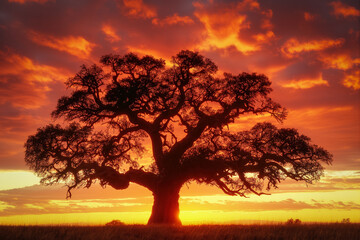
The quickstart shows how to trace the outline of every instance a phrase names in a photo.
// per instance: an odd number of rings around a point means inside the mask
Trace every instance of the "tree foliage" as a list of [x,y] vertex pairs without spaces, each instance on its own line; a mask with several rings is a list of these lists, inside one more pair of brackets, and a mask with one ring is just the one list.
[[[309,138],[300,134],[294,129],[283,128],[279,129],[270,123],[259,123],[247,131],[235,131],[230,127],[239,116],[253,114],[270,114],[279,121],[285,120],[287,111],[269,97],[271,90],[271,83],[265,75],[253,73],[243,73],[236,75],[225,73],[221,78],[217,73],[217,66],[210,60],[193,51],[181,51],[172,60],[173,66],[167,69],[163,60],[148,56],[140,57],[131,53],[123,56],[110,54],[100,58],[101,65],[82,66],[80,71],[66,82],[72,93],[59,99],[58,104],[52,115],[55,119],[62,118],[69,122],[69,126],[63,126],[51,124],[38,130],[36,134],[29,137],[25,145],[26,149],[25,161],[42,178],[42,182],[49,184],[65,180],[69,189],[68,194],[75,187],[90,187],[97,179],[102,186],[110,185],[116,189],[125,189],[132,182],[142,185],[156,194],[168,186],[178,192],[182,185],[189,181],[196,181],[217,186],[227,194],[244,196],[248,193],[262,194],[265,187],[268,191],[286,178],[309,183],[320,178],[323,170],[321,162],[330,163],[333,157],[324,149],[311,143]],[[140,167],[138,160],[145,151],[151,151],[154,162],[150,167]],[[146,149],[147,144],[151,145],[151,150]]]

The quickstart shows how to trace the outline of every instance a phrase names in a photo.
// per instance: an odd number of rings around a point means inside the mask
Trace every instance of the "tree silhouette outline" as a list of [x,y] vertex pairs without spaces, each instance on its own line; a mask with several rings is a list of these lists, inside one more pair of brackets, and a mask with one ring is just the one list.
[[[116,189],[126,189],[131,181],[150,190],[154,197],[153,211],[147,224],[181,224],[179,217],[179,191],[186,182],[193,181],[218,186],[225,194],[244,196],[250,193],[259,195],[264,194],[263,189],[276,188],[279,183],[286,178],[309,183],[319,179],[324,171],[321,162],[330,164],[333,156],[321,147],[311,143],[310,138],[300,134],[296,129],[284,128],[279,129],[270,123],[259,123],[249,130],[235,132],[228,129],[231,123],[243,115],[268,113],[280,122],[286,118],[286,112],[284,108],[269,97],[271,83],[265,75],[242,73],[236,76],[226,72],[221,78],[216,75],[217,67],[212,61],[196,52],[186,50],[182,51],[172,58],[173,67],[166,68],[164,60],[146,56],[140,57],[132,53],[124,55],[105,55],[100,60],[102,66],[94,65],[88,67],[83,65],[77,74],[66,82],[68,87],[73,89],[71,95],[60,98],[56,108],[52,115],[55,119],[61,118],[71,123],[67,127],[51,124],[39,129],[35,135],[29,136],[25,146],[25,162],[42,178],[41,183],[51,184],[65,180],[68,187],[67,197],[71,197],[71,190],[78,187],[90,188],[97,179],[102,186],[109,185]],[[140,167],[137,160],[146,150],[144,141],[149,141],[154,162],[149,168]],[[104,128],[99,130],[99,124]]]

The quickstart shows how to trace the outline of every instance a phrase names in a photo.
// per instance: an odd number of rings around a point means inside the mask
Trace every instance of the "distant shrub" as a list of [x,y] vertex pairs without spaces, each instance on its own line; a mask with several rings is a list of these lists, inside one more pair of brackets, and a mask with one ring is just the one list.
[[348,224],[350,223],[350,218],[348,218],[344,219],[346,218],[342,219],[341,223]]
[[296,225],[300,225],[301,224],[301,220],[299,219],[295,219],[295,220],[291,218],[287,220],[286,224],[291,225],[295,224]]
[[112,220],[112,221],[105,224],[105,226],[121,226],[126,224],[119,220]]

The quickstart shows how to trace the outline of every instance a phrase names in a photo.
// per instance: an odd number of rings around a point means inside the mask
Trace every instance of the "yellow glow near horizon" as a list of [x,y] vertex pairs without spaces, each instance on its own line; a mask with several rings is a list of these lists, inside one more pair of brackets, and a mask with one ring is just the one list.
[[[180,211],[180,218],[183,225],[206,224],[248,224],[261,223],[268,224],[282,222],[286,222],[289,218],[298,219],[305,223],[308,222],[310,223],[315,222],[322,223],[341,222],[342,219],[350,218],[351,223],[360,223],[360,210],[318,209],[303,209],[305,210],[291,211],[286,210],[276,211],[265,211],[257,212],[235,211],[206,210],[198,211]],[[127,224],[146,224],[150,214],[149,210],[145,212],[102,212],[80,213],[48,214],[43,214],[37,215],[33,214],[9,216],[4,216],[0,217],[0,225],[102,225],[113,220],[117,219]]]
[[343,190],[339,191],[317,192],[299,192],[277,193],[273,193],[270,195],[264,195],[260,196],[254,195],[250,195],[246,198],[235,196],[231,196],[223,194],[222,195],[216,194],[217,195],[194,196],[184,196],[179,199],[187,199],[191,200],[195,202],[204,203],[221,203],[225,204],[226,201],[241,202],[256,202],[283,201],[288,199],[292,199],[298,201],[305,201],[303,202],[313,201],[313,200],[326,202],[331,200],[332,201],[340,201],[344,202],[351,201],[358,201],[360,198],[360,191],[352,190]]
[[[184,225],[199,224],[238,224],[271,223],[286,222],[289,218],[299,219],[303,222],[340,222],[348,217],[354,223],[360,223],[360,211],[359,207],[360,191],[354,188],[346,190],[317,190],[320,186],[311,185],[307,188],[294,187],[291,182],[284,185],[286,189],[279,189],[270,195],[257,196],[251,195],[247,198],[224,195],[208,186],[193,184],[183,188],[180,194],[180,219]],[[82,195],[80,199],[52,199],[51,195],[44,198],[44,202],[33,202],[31,197],[27,200],[23,198],[21,204],[15,202],[13,204],[4,198],[0,198],[0,224],[21,225],[102,225],[113,220],[117,219],[127,224],[146,224],[151,213],[152,198],[149,191],[149,195],[143,194],[138,197],[123,197],[110,195],[106,198],[93,198]],[[38,183],[39,179],[30,172],[24,171],[0,171],[0,186],[2,190],[22,186]],[[357,171],[326,171],[325,182],[332,177],[340,178],[344,177],[349,178],[356,177]],[[4,191],[0,197],[10,194]]]
[[180,218],[184,225],[199,224],[243,224],[266,223],[286,222],[289,218],[299,219],[303,222],[319,222],[323,223],[338,222],[345,218],[350,218],[351,222],[356,223],[360,222],[360,210],[351,211],[347,210],[329,209],[306,209],[302,210],[294,211],[283,210],[254,212],[240,211],[234,211],[230,212],[222,211],[206,211],[186,211],[180,212]]
[[40,180],[35,174],[29,171],[0,171],[0,190],[7,190],[16,188],[20,188],[37,184],[39,184]]

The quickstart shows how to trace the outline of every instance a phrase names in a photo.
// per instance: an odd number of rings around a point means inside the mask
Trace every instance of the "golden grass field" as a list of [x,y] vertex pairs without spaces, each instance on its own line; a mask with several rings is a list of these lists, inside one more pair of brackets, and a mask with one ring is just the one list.
[[55,239],[62,240],[103,240],[130,239],[132,240],[139,239],[143,240],[148,239],[166,239],[170,240],[183,239],[193,239],[220,240],[225,239],[229,240],[236,239],[267,239],[271,240],[280,239],[284,240],[293,239],[322,240],[336,239],[353,240],[360,239],[360,224],[312,224],[290,225],[279,224],[277,225],[205,225],[173,227],[169,226],[156,226],[134,225],[112,226],[0,226],[0,240],[7,240],[13,239],[22,240],[34,239],[39,240],[51,240]]

